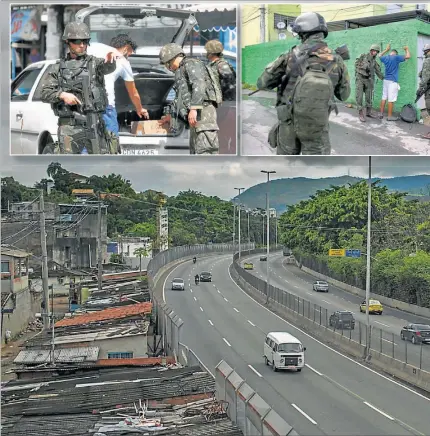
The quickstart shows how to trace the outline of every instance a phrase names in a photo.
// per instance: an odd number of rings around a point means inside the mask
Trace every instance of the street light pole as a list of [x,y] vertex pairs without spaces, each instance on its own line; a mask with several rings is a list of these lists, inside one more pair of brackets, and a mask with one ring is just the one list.
[[235,224],[236,216],[236,207],[234,203],[233,204],[233,212],[234,210],[233,217],[233,251],[235,251],[235,238],[236,222]]
[[367,220],[367,246],[366,269],[366,325],[367,329],[366,348],[366,359],[370,359],[370,353],[371,331],[369,311],[370,287],[371,258],[371,208],[372,204],[371,197],[372,192],[371,169],[371,156],[369,156],[369,166],[368,189],[368,197]]
[[248,235],[248,249],[250,249],[250,213],[248,209],[247,212],[247,227],[248,233],[247,231]]
[[276,216],[275,219],[275,246],[277,250],[278,242],[278,221]]
[[[239,252],[239,261],[241,257],[241,205],[239,201],[239,208],[238,206],[239,211],[238,218],[238,234]],[[244,188],[233,188],[239,192],[238,196],[240,196],[242,190],[244,190]]]
[[266,274],[267,280],[266,291],[267,289],[266,298],[266,305],[269,301],[269,289],[270,285],[269,268],[269,256],[270,248],[269,250],[270,242],[270,225],[269,202],[269,192],[270,174],[275,174],[277,171],[269,171],[261,170],[261,172],[267,174],[266,197],[266,210],[267,228],[266,251],[267,257]]

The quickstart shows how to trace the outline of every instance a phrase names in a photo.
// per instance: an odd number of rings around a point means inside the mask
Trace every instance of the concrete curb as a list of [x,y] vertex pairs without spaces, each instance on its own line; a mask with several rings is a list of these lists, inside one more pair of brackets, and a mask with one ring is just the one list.
[[250,296],[257,301],[282,318],[300,328],[313,337],[337,350],[342,352],[368,366],[383,372],[430,393],[430,372],[425,371],[408,364],[399,361],[386,355],[376,352],[372,349],[372,358],[370,363],[363,360],[365,346],[322,326],[283,306],[272,300],[266,305],[266,296],[243,279],[237,272],[233,264],[231,265],[230,272],[232,277],[239,286]]

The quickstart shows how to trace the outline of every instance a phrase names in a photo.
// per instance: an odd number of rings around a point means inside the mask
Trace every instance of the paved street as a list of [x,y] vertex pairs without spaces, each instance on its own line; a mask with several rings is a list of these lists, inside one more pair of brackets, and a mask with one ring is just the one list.
[[[412,125],[402,121],[390,122],[383,120],[367,118],[365,125],[359,121],[356,109],[347,108],[343,103],[338,103],[339,114],[332,113],[330,120],[330,133],[333,155],[430,155],[430,141],[421,137],[429,131],[429,127],[416,123]],[[241,155],[269,155],[276,154],[276,149],[272,149],[267,142],[268,132],[275,123],[277,119],[274,107],[275,101],[275,92],[261,91],[248,98],[247,95],[250,91],[244,89],[242,99],[242,142]]]
[[[212,373],[219,360],[224,359],[282,416],[292,425],[299,434],[312,435],[332,434],[341,435],[391,435],[428,434],[427,417],[430,400],[407,387],[375,372],[333,350],[275,315],[246,295],[231,279],[228,269],[232,262],[231,254],[215,257],[199,258],[196,265],[186,262],[174,268],[167,277],[164,286],[166,301],[184,321],[181,337],[181,341],[192,348]],[[263,362],[263,345],[265,336],[268,331],[288,331],[300,339],[306,347],[306,368],[301,372],[275,372]],[[213,283],[201,283],[197,286],[191,281],[195,274],[205,270],[213,272]],[[172,277],[182,277],[186,282],[186,291],[170,291]]]

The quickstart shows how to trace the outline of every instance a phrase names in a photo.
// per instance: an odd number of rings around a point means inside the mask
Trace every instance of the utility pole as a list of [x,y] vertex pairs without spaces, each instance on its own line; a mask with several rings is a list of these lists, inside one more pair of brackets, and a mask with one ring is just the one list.
[[260,9],[260,42],[262,43],[266,42],[265,39],[265,18],[266,14],[265,9],[265,5],[263,4],[261,4]]
[[[239,208],[238,206],[239,211],[238,220],[238,234],[239,252],[239,261],[241,257],[241,205],[239,202]],[[240,196],[242,190],[244,190],[244,188],[233,188],[239,192],[238,196]]]
[[235,244],[236,232],[235,234],[236,226],[236,222],[235,224],[236,217],[235,212],[236,214],[236,207],[234,203],[233,204],[233,212],[234,210],[233,217],[233,251],[235,251]]
[[51,346],[51,361],[52,365],[55,365],[55,335],[54,308],[54,304],[53,306],[54,300],[54,292],[53,285],[51,285],[51,300],[52,304],[51,309],[51,325],[52,329]]
[[266,274],[267,279],[266,283],[267,283],[266,288],[267,292],[266,299],[266,305],[269,301],[269,288],[270,284],[269,269],[269,255],[270,249],[269,251],[270,241],[270,225],[269,202],[269,196],[270,190],[269,192],[270,180],[270,174],[275,174],[277,171],[269,171],[261,170],[261,172],[267,174],[266,197],[266,202],[267,230],[266,251],[267,255]]
[[40,228],[41,240],[42,262],[42,276],[43,298],[44,303],[43,316],[43,321],[44,329],[49,329],[49,295],[48,272],[48,265],[47,246],[46,239],[45,216],[44,196],[44,192],[42,188],[40,196]]
[[250,238],[250,212],[251,211],[247,210],[247,222],[248,238],[248,248],[250,251],[250,241],[251,243]]
[[371,220],[372,192],[371,169],[371,156],[369,156],[369,166],[368,189],[368,199],[367,222],[367,242],[366,275],[366,324],[367,328],[366,349],[366,359],[370,359],[371,328],[370,324],[369,307],[370,291],[370,287],[371,259]]
[[102,261],[102,239],[101,241],[102,235],[102,210],[101,205],[102,207],[101,201],[100,194],[98,197],[99,201],[98,202],[98,236],[97,240],[98,246],[98,257],[97,255],[98,262],[97,260],[98,266],[98,288],[100,292],[102,289],[102,276],[103,272]]
[[277,250],[278,244],[278,220],[276,216],[275,219],[275,246]]

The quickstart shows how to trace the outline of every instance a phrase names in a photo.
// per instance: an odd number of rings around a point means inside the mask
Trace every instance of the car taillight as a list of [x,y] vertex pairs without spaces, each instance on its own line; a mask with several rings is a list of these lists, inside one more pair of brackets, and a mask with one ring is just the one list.
[[416,334],[417,336],[421,336],[421,332],[417,331]]

